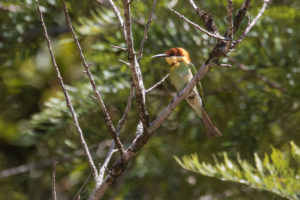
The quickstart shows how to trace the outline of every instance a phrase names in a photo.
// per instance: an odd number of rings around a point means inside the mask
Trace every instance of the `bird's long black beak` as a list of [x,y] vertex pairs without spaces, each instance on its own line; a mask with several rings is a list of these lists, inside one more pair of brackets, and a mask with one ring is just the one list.
[[152,58],[165,57],[169,56],[166,54],[158,54],[151,57]]

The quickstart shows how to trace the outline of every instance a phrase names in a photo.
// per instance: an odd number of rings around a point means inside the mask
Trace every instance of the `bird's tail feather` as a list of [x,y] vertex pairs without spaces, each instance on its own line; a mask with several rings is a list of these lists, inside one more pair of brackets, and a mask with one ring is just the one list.
[[222,136],[222,134],[217,127],[214,126],[210,118],[207,114],[204,108],[202,106],[202,115],[201,120],[206,131],[207,137],[209,138],[218,136]]

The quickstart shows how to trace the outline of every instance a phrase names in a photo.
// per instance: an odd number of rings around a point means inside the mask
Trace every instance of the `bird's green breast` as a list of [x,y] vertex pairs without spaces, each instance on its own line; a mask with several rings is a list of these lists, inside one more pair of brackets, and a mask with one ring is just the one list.
[[191,72],[189,68],[185,63],[181,62],[178,66],[175,66],[171,67],[170,72],[170,78],[172,83],[175,87],[177,91],[180,91],[192,78],[193,77]]

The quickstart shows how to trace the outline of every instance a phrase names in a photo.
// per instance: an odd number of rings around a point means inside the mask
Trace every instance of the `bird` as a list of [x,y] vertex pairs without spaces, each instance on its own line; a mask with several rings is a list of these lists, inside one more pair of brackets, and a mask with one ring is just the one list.
[[[189,55],[188,51],[180,47],[175,47],[177,48],[172,48],[168,50],[163,54],[154,55],[152,58],[164,57],[170,68],[170,78],[171,82],[175,87],[178,92],[182,90],[188,82],[190,82],[193,77],[197,72],[195,67],[191,61]],[[222,134],[217,127],[213,125],[212,121],[205,111],[203,104],[203,96],[202,89],[200,81],[190,92],[185,99],[189,105],[195,112],[202,122],[208,138],[218,136],[222,136]]]

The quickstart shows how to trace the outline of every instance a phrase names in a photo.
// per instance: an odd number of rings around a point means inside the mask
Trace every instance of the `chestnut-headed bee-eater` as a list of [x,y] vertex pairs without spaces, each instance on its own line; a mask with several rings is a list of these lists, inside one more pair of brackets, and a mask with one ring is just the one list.
[[[178,92],[184,88],[186,84],[190,81],[197,72],[195,67],[192,63],[190,59],[189,54],[185,49],[177,47],[178,48],[172,48],[167,50],[165,54],[159,54],[151,57],[153,58],[162,57],[165,58],[170,67],[170,78],[172,83],[175,87]],[[202,83],[197,84],[186,98],[187,102],[200,118],[206,131],[207,136],[210,137],[218,136],[222,136],[221,132],[213,124],[211,120],[207,114],[203,106],[203,98],[201,84]]]

